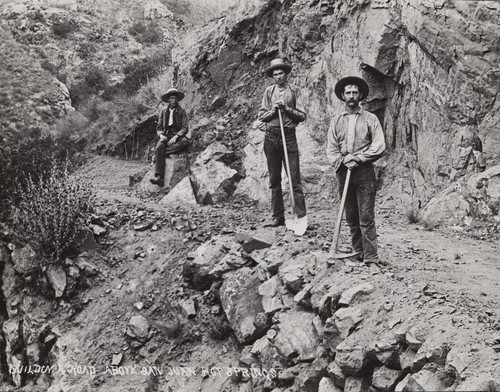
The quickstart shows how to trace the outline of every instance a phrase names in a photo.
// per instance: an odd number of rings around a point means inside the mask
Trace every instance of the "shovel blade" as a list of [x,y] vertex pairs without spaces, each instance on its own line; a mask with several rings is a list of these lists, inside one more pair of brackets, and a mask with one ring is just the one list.
[[297,217],[290,219],[286,219],[285,223],[287,230],[291,230],[292,231],[297,235],[302,236],[305,232],[307,229],[308,224],[307,220],[307,216],[303,216],[305,217],[297,218]]

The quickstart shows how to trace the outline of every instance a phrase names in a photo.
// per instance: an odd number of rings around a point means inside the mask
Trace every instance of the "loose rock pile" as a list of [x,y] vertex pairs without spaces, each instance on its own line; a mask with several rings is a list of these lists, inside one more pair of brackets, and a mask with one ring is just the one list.
[[[223,309],[238,341],[243,345],[239,366],[276,370],[276,377],[257,390],[278,392],[305,391],[394,391],[479,390],[493,386],[500,387],[500,380],[496,376],[485,374],[472,376],[466,372],[477,354],[469,347],[474,335],[473,331],[460,331],[460,316],[455,317],[456,308],[449,306],[444,297],[424,284],[413,300],[390,291],[390,281],[396,279],[391,272],[381,273],[350,262],[338,268],[329,268],[325,261],[326,255],[322,252],[304,248],[288,233],[270,233],[265,231],[218,236],[203,244],[189,257],[184,266],[185,277],[192,286],[199,290],[216,289]],[[485,348],[479,357],[487,352],[493,353],[492,348]]]

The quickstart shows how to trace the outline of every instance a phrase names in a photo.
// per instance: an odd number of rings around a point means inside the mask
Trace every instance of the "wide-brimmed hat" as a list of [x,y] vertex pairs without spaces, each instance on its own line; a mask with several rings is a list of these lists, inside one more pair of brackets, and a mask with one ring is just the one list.
[[354,76],[349,76],[341,79],[336,83],[335,88],[335,94],[340,100],[344,101],[343,96],[342,96],[344,92],[345,86],[350,85],[355,85],[359,87],[360,93],[360,100],[364,99],[368,96],[369,92],[369,87],[367,83],[361,78]]
[[282,69],[287,74],[289,74],[292,69],[292,65],[288,63],[285,59],[279,58],[272,60],[269,67],[265,71],[267,76],[272,77],[273,75],[273,71],[277,69]]
[[165,102],[168,102],[168,98],[173,95],[175,95],[177,96],[179,101],[181,101],[185,96],[185,94],[175,88],[172,88],[168,90],[167,91],[163,96],[162,94],[161,100]]

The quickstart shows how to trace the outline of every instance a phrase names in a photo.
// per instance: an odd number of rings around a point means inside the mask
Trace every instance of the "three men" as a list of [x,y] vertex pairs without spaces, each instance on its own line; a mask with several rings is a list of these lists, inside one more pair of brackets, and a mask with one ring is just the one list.
[[279,113],[281,110],[282,123],[284,130],[290,168],[289,178],[292,182],[295,205],[295,212],[298,218],[304,217],[306,213],[305,200],[301,183],[298,147],[295,130],[299,122],[305,121],[306,117],[299,90],[287,82],[287,77],[293,67],[283,59],[279,58],[271,61],[270,67],[266,71],[266,75],[274,79],[275,84],[266,88],[258,115],[258,119],[263,123],[261,129],[265,131],[264,147],[268,168],[271,193],[271,201],[273,213],[270,226],[275,227],[285,225],[283,197],[281,183],[281,176],[282,166],[285,161]]
[[162,101],[167,102],[169,105],[161,110],[156,130],[160,139],[156,147],[155,156],[155,178],[150,180],[151,183],[164,187],[165,157],[170,154],[184,150],[189,146],[189,141],[186,136],[188,132],[188,123],[186,111],[177,103],[185,97],[184,93],[172,87],[161,97]]
[[385,150],[384,134],[378,118],[373,114],[362,109],[358,104],[367,97],[369,90],[367,83],[361,78],[351,76],[339,80],[335,87],[335,93],[339,99],[345,102],[345,110],[333,118],[330,124],[327,137],[327,156],[332,165],[338,181],[340,194],[344,187],[347,171],[351,169],[351,177],[345,204],[346,218],[351,234],[354,251],[359,253],[358,260],[366,263],[387,264],[379,260],[377,246],[377,237],[375,223],[375,174],[372,162],[379,158]]

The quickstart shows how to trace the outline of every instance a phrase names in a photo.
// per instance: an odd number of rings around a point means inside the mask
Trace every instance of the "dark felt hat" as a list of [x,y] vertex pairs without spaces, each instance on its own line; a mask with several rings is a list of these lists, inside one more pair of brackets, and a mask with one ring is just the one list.
[[349,76],[341,79],[336,83],[335,88],[335,94],[340,100],[344,101],[342,96],[344,92],[345,86],[350,85],[354,85],[358,86],[360,93],[360,100],[364,100],[368,96],[369,92],[369,87],[367,83],[361,78],[354,76]]
[[173,95],[175,95],[177,96],[179,101],[181,101],[185,96],[186,95],[182,92],[174,88],[172,88],[168,90],[167,91],[163,96],[162,94],[161,100],[165,102],[168,102],[168,98]]
[[270,77],[274,76],[273,75],[273,71],[277,69],[282,69],[287,74],[289,74],[292,69],[292,65],[288,63],[285,59],[279,58],[278,58],[271,61],[270,65],[266,70],[266,75]]

